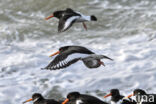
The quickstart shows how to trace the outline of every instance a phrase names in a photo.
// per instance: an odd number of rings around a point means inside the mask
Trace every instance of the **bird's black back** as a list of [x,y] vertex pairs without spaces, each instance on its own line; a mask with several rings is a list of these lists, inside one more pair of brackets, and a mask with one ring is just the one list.
[[105,102],[104,102],[101,100],[93,96],[81,94],[80,97],[80,98],[84,103],[85,104],[109,104]]
[[45,104],[61,104],[61,103],[53,99],[46,99],[45,102]]
[[95,53],[86,48],[81,46],[65,46],[68,47],[68,50],[65,52],[69,54],[78,53],[89,54],[93,54]]

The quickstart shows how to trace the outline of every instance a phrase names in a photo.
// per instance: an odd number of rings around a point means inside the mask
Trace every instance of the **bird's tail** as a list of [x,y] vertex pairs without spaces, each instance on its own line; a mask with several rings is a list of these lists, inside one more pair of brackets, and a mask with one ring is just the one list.
[[91,15],[91,21],[97,21],[97,18],[93,15]]

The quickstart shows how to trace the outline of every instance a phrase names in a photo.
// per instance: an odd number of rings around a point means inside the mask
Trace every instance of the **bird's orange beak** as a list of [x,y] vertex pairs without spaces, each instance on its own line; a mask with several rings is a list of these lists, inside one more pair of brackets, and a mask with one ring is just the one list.
[[31,99],[29,99],[23,102],[23,104],[28,102],[32,101],[32,97]]
[[126,98],[129,98],[135,95],[133,94],[128,95]]
[[112,93],[110,93],[106,95],[103,97],[106,98],[112,95]]
[[50,57],[54,56],[60,53],[60,51],[58,51],[54,53],[49,56]]
[[53,17],[54,17],[53,13],[52,15],[45,18],[45,20],[47,20]]
[[63,103],[62,101],[62,104],[66,104],[69,100],[70,99],[65,99]]

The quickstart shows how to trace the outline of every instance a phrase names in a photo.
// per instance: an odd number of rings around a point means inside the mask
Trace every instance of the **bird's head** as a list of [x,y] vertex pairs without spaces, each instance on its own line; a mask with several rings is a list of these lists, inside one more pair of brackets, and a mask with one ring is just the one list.
[[33,97],[23,102],[23,104],[31,101],[35,102],[40,100],[44,99],[42,95],[38,93],[35,93],[31,96]]
[[145,95],[146,93],[144,90],[140,89],[135,89],[133,92],[133,94],[134,96],[139,95]]
[[111,89],[109,94],[105,95],[104,98],[106,98],[110,96],[113,96],[111,97],[115,96],[119,96],[120,94],[118,89]]
[[141,89],[135,89],[132,94],[131,94],[124,98],[129,98],[133,96],[144,95],[147,93],[143,90]]
[[51,18],[55,17],[59,19],[63,16],[62,15],[63,11],[57,11],[53,12],[53,14],[45,18],[45,20],[49,20]]
[[80,95],[80,93],[78,92],[72,92],[68,94],[66,100],[61,104],[67,104],[68,101],[72,101],[78,99]]
[[63,46],[65,47],[60,47],[58,51],[54,53],[49,56],[50,57],[57,55],[69,49],[69,46]]

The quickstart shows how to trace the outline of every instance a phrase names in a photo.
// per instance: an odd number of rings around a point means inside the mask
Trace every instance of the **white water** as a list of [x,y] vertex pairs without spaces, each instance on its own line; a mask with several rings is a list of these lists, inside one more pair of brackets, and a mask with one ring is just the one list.
[[[101,97],[106,93],[112,88],[116,88],[120,89],[122,93],[127,94],[131,93],[136,88],[140,88],[145,89],[148,93],[156,92],[155,86],[156,84],[156,52],[155,9],[154,5],[156,2],[151,0],[151,2],[144,1],[139,2],[131,1],[133,2],[124,1],[116,2],[106,0],[102,1],[88,1],[75,4],[68,2],[65,4],[76,5],[81,5],[77,9],[84,13],[90,14],[94,14],[98,16],[98,22],[87,23],[88,25],[88,31],[85,31],[81,26],[81,24],[75,24],[69,31],[59,34],[57,32],[57,20],[53,19],[49,21],[43,21],[44,17],[48,16],[52,11],[58,9],[51,6],[62,3],[55,1],[51,2],[47,0],[44,3],[40,1],[36,2],[32,0],[28,0],[28,2],[20,1],[17,0],[13,1],[5,0],[7,1],[1,1],[0,7],[4,8],[0,12],[0,29],[0,72],[0,104],[19,104],[31,97],[32,93],[39,92],[47,97],[52,98],[60,98],[60,96],[65,97],[68,92],[73,91],[79,91],[82,93],[89,93],[93,95]],[[104,60],[106,66],[95,69],[87,69],[81,61],[65,69],[61,70],[53,71],[41,70],[41,68],[45,67],[52,59],[48,57],[51,53],[56,51],[60,47],[66,45],[79,45],[84,46],[99,54],[104,54],[114,59],[114,61]],[[59,8],[66,8],[68,5],[62,4]],[[26,3],[24,7],[22,7],[22,3]],[[42,6],[42,9],[38,8]],[[89,8],[89,11],[85,10]]]

